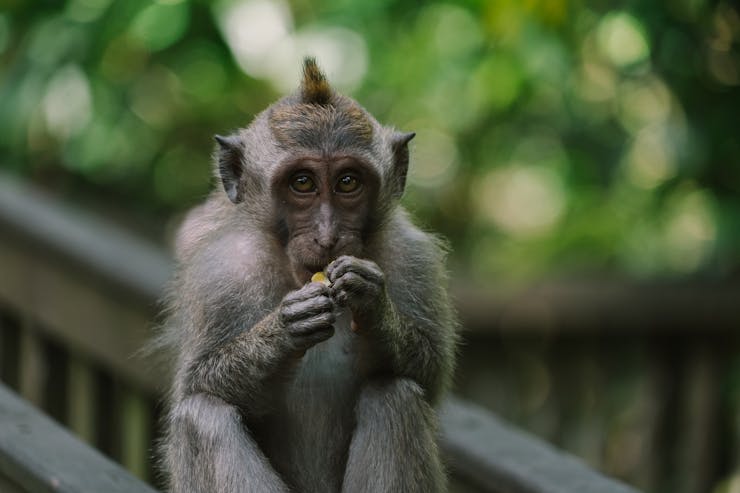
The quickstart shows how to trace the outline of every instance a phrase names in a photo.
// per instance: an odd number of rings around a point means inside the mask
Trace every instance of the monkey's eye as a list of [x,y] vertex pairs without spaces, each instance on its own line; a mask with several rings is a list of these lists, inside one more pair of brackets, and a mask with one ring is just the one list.
[[335,188],[336,192],[341,193],[351,193],[359,189],[361,183],[355,176],[347,174],[343,176],[339,179]]
[[294,176],[290,184],[291,189],[299,193],[309,193],[315,191],[316,187],[313,180],[308,176],[304,174]]

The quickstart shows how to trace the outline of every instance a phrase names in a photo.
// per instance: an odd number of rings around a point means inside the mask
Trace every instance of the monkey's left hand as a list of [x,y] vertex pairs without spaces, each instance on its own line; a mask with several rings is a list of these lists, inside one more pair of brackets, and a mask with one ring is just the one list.
[[341,256],[327,267],[327,276],[331,284],[331,292],[336,302],[342,306],[348,306],[352,311],[354,319],[361,329],[371,328],[381,321],[387,299],[387,295],[385,287],[385,275],[376,263],[351,256]]

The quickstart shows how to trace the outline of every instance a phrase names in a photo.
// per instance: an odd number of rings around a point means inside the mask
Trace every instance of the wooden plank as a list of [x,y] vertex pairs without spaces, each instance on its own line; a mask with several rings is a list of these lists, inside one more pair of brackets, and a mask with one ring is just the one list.
[[16,483],[12,482],[5,478],[0,477],[0,492],[5,493],[27,493],[26,490],[20,488]]
[[69,265],[60,264],[52,258],[40,257],[31,250],[20,248],[12,243],[0,241],[0,271],[4,272],[0,279],[0,299],[20,312],[33,315],[36,326],[63,343],[71,351],[88,356],[137,386],[153,394],[161,391],[161,373],[152,371],[152,365],[141,358],[140,352],[152,334],[154,302],[147,306],[124,300],[89,279],[84,278]]
[[[19,388],[19,374],[20,334],[20,329],[17,321],[6,312],[0,311],[0,323],[3,327],[0,327],[0,379],[13,388]],[[4,308],[0,306],[0,310]]]
[[601,475],[585,466],[582,462],[529,435],[503,423],[482,408],[451,398],[444,402],[440,410],[442,434],[441,447],[448,462],[454,471],[464,476],[486,491],[493,493],[572,493],[577,492],[600,493],[637,493],[635,489]]
[[150,425],[151,419],[149,403],[147,399],[130,389],[122,389],[122,396],[121,400],[123,407],[121,428],[120,426],[121,463],[128,471],[140,478],[145,479],[148,473],[148,465],[150,454],[148,448],[151,440],[150,431]]
[[719,461],[719,449],[716,445],[721,437],[720,421],[721,417],[720,367],[722,356],[722,349],[705,341],[701,341],[694,344],[688,351],[686,365],[686,380],[683,385],[681,427],[684,432],[676,435],[675,447],[679,450],[677,471],[691,471],[682,484],[674,489],[675,493],[700,493],[712,490],[715,466]]
[[89,444],[93,444],[95,439],[95,430],[96,402],[97,394],[93,369],[84,359],[70,355],[67,368],[68,378],[68,426],[79,438]]
[[90,214],[54,199],[35,188],[6,173],[0,173],[0,231],[5,240],[12,235],[25,238],[35,245],[44,249],[46,253],[65,259],[78,267],[101,276],[109,284],[116,285],[147,301],[158,297],[171,272],[171,260],[162,250],[126,231]]
[[0,475],[6,482],[20,486],[22,490],[31,493],[155,493],[153,489],[76,438],[5,387],[0,384]]
[[737,308],[737,301],[740,297],[740,284],[735,281],[634,281],[605,278],[573,280],[545,280],[522,286],[476,286],[462,281],[454,284],[453,293],[465,330],[475,332],[533,333],[596,333],[622,335],[629,333],[655,333],[674,334],[681,332],[701,334],[710,333],[734,333],[740,326],[740,312]]
[[20,366],[19,375],[20,379],[19,383],[20,393],[25,399],[32,403],[37,407],[42,407],[44,404],[44,398],[43,391],[47,373],[46,361],[45,361],[43,344],[39,335],[26,318],[23,324],[20,336],[20,351],[19,362]]

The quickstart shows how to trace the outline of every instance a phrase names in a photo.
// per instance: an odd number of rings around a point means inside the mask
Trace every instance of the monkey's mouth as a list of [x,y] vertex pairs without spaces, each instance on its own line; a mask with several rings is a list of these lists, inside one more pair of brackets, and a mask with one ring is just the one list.
[[331,261],[325,262],[318,262],[314,263],[302,264],[300,271],[296,273],[302,282],[307,283],[315,273],[324,271],[330,262]]
[[303,246],[298,243],[289,247],[288,255],[294,279],[300,284],[308,283],[310,279],[315,273],[324,271],[331,261],[333,261],[336,257],[333,252],[327,250],[319,251],[310,247]]
[[304,269],[310,273],[311,274],[313,274],[317,272],[323,271],[328,263],[323,265],[317,264],[312,264],[304,266]]
[[319,252],[312,252],[312,254],[306,256],[301,263],[303,268],[311,274],[311,275],[317,272],[324,271],[329,264],[338,257],[331,252],[333,251],[326,250]]

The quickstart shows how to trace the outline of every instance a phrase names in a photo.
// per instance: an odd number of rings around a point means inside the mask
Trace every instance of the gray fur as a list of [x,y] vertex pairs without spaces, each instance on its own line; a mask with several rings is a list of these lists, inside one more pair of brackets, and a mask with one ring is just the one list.
[[450,384],[455,356],[456,320],[447,295],[443,248],[438,240],[414,227],[399,204],[398,176],[394,177],[399,141],[411,138],[373,121],[372,145],[355,153],[376,167],[381,178],[377,228],[368,235],[360,255],[339,257],[328,271],[331,289],[312,282],[301,287],[291,271],[291,261],[277,232],[271,179],[288,156],[305,150],[276,143],[269,126],[269,109],[236,135],[243,141],[243,177],[238,184],[239,201],[230,200],[224,188],[216,189],[207,202],[191,211],[179,231],[176,242],[177,272],[167,300],[169,318],[160,342],[175,354],[175,370],[163,453],[172,492],[442,492],[447,486],[437,450],[434,407]]

